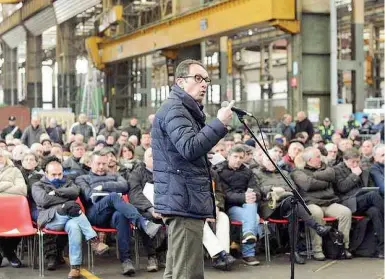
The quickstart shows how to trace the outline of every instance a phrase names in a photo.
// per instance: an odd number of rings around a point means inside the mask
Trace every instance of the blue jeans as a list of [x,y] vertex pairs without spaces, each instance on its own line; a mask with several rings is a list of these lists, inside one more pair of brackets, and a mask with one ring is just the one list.
[[46,224],[45,228],[51,230],[56,231],[60,231],[64,230],[68,233],[69,243],[69,256],[71,265],[81,265],[82,261],[82,235],[84,235],[87,241],[97,236],[96,232],[92,228],[86,216],[82,214],[78,217],[72,218],[68,216],[63,216],[56,213],[54,219],[50,223]]
[[[242,234],[251,233],[256,236],[260,234],[259,225],[259,221],[260,217],[257,213],[257,203],[249,204],[245,203],[242,207],[234,206],[228,209],[228,213],[230,220],[236,220],[242,222]],[[255,243],[253,244],[242,244],[242,253],[243,257],[255,256]]]
[[130,249],[130,223],[135,223],[141,216],[137,209],[132,205],[125,202],[117,193],[111,193],[111,194],[102,198],[87,210],[87,216],[91,223],[94,225],[102,227],[111,227],[117,229],[117,235],[119,251],[119,257],[122,262],[131,258]]

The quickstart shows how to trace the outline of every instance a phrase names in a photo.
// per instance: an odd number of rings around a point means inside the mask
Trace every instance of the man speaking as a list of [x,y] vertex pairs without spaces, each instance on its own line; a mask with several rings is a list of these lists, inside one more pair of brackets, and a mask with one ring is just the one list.
[[233,102],[218,111],[217,117],[213,121],[206,125],[202,104],[211,81],[205,68],[199,61],[191,60],[185,60],[180,63],[176,70],[176,83],[172,88],[169,98],[164,102],[156,114],[152,130],[153,168],[155,190],[154,207],[156,212],[161,214],[164,221],[168,226],[168,249],[164,279],[199,279],[204,278],[204,259],[202,242],[204,222],[206,218],[213,218],[216,210],[210,176],[207,154],[227,132],[226,126],[231,120]]

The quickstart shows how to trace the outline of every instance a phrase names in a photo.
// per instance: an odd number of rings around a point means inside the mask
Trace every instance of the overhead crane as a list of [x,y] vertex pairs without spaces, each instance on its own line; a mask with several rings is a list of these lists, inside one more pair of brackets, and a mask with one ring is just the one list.
[[[286,32],[294,34],[300,32],[300,24],[296,17],[296,9],[295,0],[227,0],[204,6],[196,10],[157,22],[116,38],[111,38],[100,36],[93,36],[86,39],[86,45],[89,55],[95,67],[103,70],[106,64],[144,55],[155,51],[181,47],[194,44],[201,41],[202,39],[230,35],[245,29],[266,26],[274,26]],[[119,20],[119,15],[114,18]],[[111,24],[116,24],[116,22],[111,22]]]

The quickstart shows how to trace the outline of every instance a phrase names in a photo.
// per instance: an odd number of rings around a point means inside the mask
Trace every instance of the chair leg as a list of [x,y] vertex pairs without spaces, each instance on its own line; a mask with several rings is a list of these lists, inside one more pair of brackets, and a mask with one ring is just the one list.
[[311,237],[310,230],[306,225],[305,228],[305,237],[306,243],[307,255],[307,259],[311,259],[312,252],[311,241]]
[[91,270],[91,252],[92,254],[91,248],[90,241],[87,241],[87,264],[88,270]]
[[24,246],[25,239],[23,236],[18,246],[17,247],[16,253],[18,258],[19,258],[22,262],[24,258],[24,252],[23,254]]
[[31,243],[32,247],[31,255],[32,257],[32,261],[31,266],[32,264],[32,270],[36,269],[35,268],[35,264],[36,252],[36,235],[32,236],[32,241],[31,239],[32,245]]
[[278,225],[279,224],[275,224],[276,228],[276,231],[277,243],[280,250],[282,247],[281,243],[279,230]]
[[265,252],[266,262],[270,262],[271,260],[270,255],[270,251],[269,234],[268,225],[268,221],[264,221],[263,223],[264,229],[265,247]]
[[43,245],[44,241],[44,233],[40,231],[39,234],[39,269],[40,277],[44,277],[44,249]]
[[139,248],[139,240],[138,236],[139,237],[137,229],[135,229],[133,230],[134,234],[135,251],[135,264],[137,269],[141,268],[140,267],[140,263]]
[[30,237],[27,237],[27,247],[28,261],[28,265],[30,268],[31,264],[31,258],[32,260],[31,251],[31,241]]
[[116,241],[116,256],[118,260],[120,259],[119,255],[119,251],[118,240],[117,235],[115,239]]

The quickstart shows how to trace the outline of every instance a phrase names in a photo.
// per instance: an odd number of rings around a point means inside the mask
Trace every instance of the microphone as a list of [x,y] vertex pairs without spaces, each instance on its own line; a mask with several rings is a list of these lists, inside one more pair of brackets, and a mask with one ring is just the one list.
[[[246,115],[251,117],[254,116],[250,113],[242,109],[236,107],[232,107],[231,110],[241,116],[242,116]],[[229,102],[227,101],[225,101],[221,103],[221,107],[227,107],[229,104]]]

